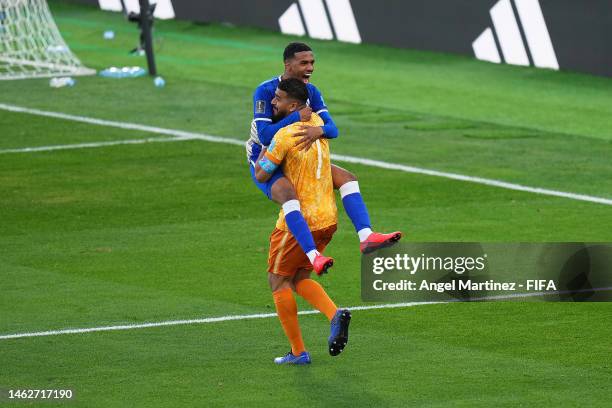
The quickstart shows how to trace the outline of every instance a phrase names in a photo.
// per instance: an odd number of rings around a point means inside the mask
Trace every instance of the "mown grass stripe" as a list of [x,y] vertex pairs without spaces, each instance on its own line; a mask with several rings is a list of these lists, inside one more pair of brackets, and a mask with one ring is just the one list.
[[[332,159],[337,162],[353,163],[367,166],[400,171],[408,173],[419,174],[479,184],[511,190],[588,202],[612,206],[612,199],[601,197],[529,186],[498,180],[441,171],[381,161],[373,159],[343,155],[331,154]],[[244,142],[236,139],[180,130],[163,128],[126,122],[120,122],[87,117],[56,112],[45,111],[0,103],[0,109],[13,112],[23,113],[74,121],[103,126],[114,127],[129,130],[134,130],[171,136],[178,140],[198,140],[244,146]],[[53,146],[48,146],[46,150],[58,150]],[[24,149],[35,149],[25,147],[22,151],[33,151]],[[37,151],[44,151],[44,147],[40,147]],[[106,142],[100,142],[101,147]],[[10,149],[14,152],[19,149]],[[9,151],[0,151],[1,154]]]

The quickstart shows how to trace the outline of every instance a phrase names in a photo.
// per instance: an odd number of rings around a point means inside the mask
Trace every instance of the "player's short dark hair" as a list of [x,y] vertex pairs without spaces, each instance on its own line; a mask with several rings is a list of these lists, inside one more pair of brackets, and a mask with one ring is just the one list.
[[308,51],[312,51],[312,50],[307,44],[299,42],[293,42],[289,44],[288,44],[285,49],[283,55],[284,61],[286,61],[294,57],[296,53],[301,52]]
[[303,104],[306,104],[308,99],[308,92],[306,84],[301,80],[294,78],[289,78],[281,81],[278,85],[278,89],[286,92],[290,98],[292,98]]

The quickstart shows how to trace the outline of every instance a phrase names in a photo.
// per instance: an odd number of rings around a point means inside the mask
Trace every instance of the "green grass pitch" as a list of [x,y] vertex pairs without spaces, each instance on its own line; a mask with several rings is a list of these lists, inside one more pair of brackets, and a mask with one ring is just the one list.
[[[610,303],[500,303],[446,304],[354,312],[350,343],[338,359],[326,353],[327,322],[320,314],[299,317],[314,363],[308,367],[275,367],[271,360],[289,349],[276,318],[0,340],[0,388],[72,388],[75,401],[41,406],[117,407],[138,406],[391,406],[464,407],[515,406],[608,406],[612,383]],[[250,182],[243,147],[195,141],[114,146],[46,152],[3,153],[2,149],[147,138],[152,134],[0,110],[0,334],[274,312],[266,278],[267,242],[278,211]],[[611,79],[482,63],[466,57],[310,40],[318,59],[313,81],[322,91],[341,133],[331,144],[332,152],[600,197],[612,198],[612,84]],[[150,78],[115,80],[98,77],[79,77],[75,88],[51,89],[46,79],[0,82],[0,103],[110,120],[130,122],[246,140],[249,128],[252,90],[262,81],[282,72],[281,51],[291,37],[259,30],[161,20],[155,24],[158,66],[168,85],[155,89]],[[344,166],[356,174],[377,230],[402,229],[410,241],[611,241],[612,210],[610,206],[358,165]],[[137,41],[137,30],[119,15],[57,1],[49,2],[65,40],[86,65],[100,70],[113,65],[145,65],[144,59],[126,55]],[[328,250],[337,265],[321,281],[340,306],[361,305],[358,241],[344,212],[340,210],[339,230]],[[33,406],[37,403],[0,401],[1,406]],[[101,33],[113,29],[117,39],[104,41]]]

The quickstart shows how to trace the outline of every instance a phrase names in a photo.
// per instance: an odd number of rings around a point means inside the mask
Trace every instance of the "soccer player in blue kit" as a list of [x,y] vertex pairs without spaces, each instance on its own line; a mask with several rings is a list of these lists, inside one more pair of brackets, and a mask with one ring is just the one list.
[[[287,226],[312,264],[316,274],[324,273],[333,263],[333,259],[326,257],[318,252],[311,232],[300,210],[300,204],[294,188],[279,168],[270,179],[263,183],[257,181],[254,168],[263,148],[269,145],[277,131],[293,123],[310,121],[311,112],[316,112],[324,122],[323,126],[312,127],[302,126],[300,131],[294,134],[297,144],[302,149],[308,149],[320,137],[331,139],[338,137],[338,130],[330,115],[320,92],[310,81],[314,68],[314,55],[311,48],[307,44],[294,42],[286,47],[283,54],[285,69],[283,75],[264,82],[257,87],[253,96],[254,110],[254,118],[251,124],[250,138],[246,142],[247,157],[250,164],[251,177],[256,186],[270,199],[281,204]],[[360,192],[358,182],[355,176],[343,168],[331,164],[334,188],[339,190],[345,210],[356,230],[360,241],[360,249],[362,253],[369,253],[379,248],[391,245],[401,238],[401,232],[383,234],[372,231],[368,212]],[[308,106],[281,119],[274,114],[272,104],[278,83],[286,78],[297,78],[306,83],[309,95]]]

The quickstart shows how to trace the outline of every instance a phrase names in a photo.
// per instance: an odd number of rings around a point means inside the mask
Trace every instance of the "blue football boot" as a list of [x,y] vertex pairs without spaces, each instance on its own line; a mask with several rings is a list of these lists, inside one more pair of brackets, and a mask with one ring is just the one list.
[[310,364],[311,360],[309,352],[304,351],[298,356],[294,356],[290,350],[285,356],[275,358],[274,363],[278,365],[288,364],[303,365]]
[[344,309],[338,309],[330,324],[330,335],[328,339],[329,352],[331,356],[336,356],[342,352],[348,341],[349,331],[348,332],[351,316],[350,310]]

